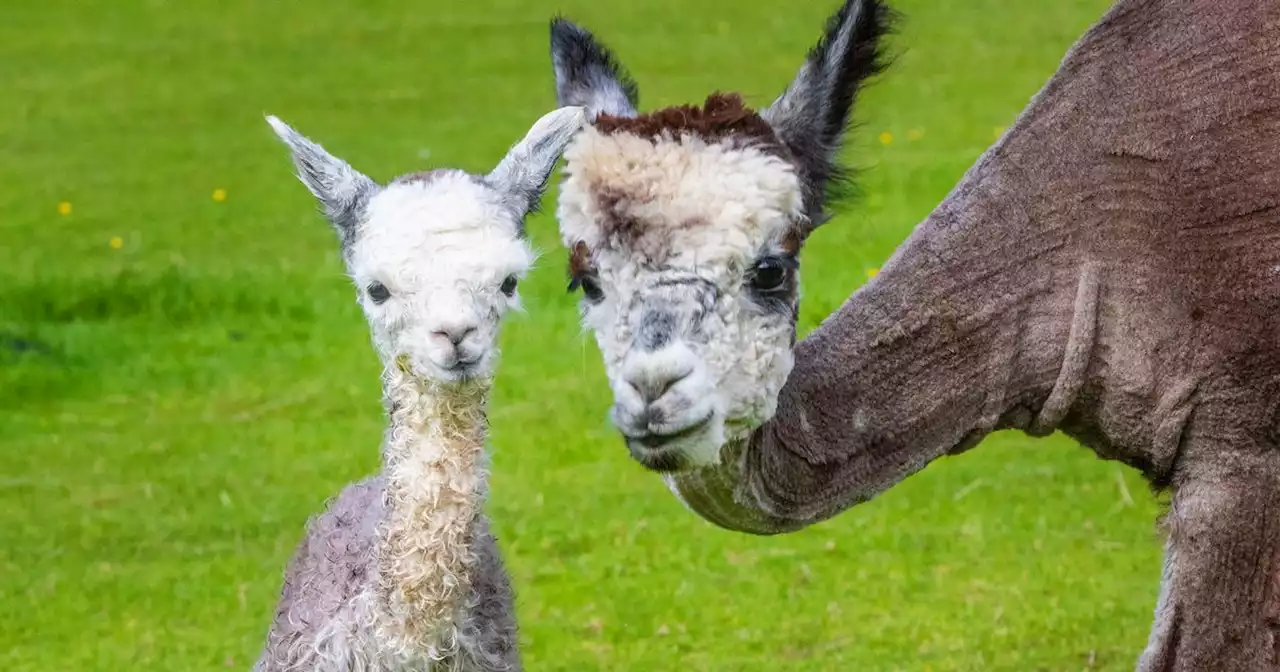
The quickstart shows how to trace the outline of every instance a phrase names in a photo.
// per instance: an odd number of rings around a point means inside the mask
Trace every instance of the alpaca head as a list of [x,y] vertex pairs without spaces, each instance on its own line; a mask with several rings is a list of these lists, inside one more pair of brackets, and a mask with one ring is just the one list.
[[325,215],[340,237],[343,258],[357,289],[358,300],[370,324],[375,346],[386,365],[397,366],[426,381],[449,383],[492,376],[499,321],[504,312],[518,306],[518,282],[535,257],[524,233],[523,218],[538,205],[547,178],[567,142],[585,120],[583,109],[569,106],[545,115],[490,173],[481,176],[447,168],[402,176],[381,186],[274,117],[267,120],[291,151],[299,178],[319,201]]
[[798,297],[798,254],[805,239],[825,218],[830,196],[844,175],[836,159],[856,94],[863,80],[882,69],[878,42],[887,29],[888,9],[877,0],[846,0],[784,93],[760,113],[748,109],[737,95],[712,94],[701,107],[681,106],[640,114],[636,110],[637,89],[610,52],[587,31],[562,19],[552,23],[552,55],[559,103],[586,106],[593,121],[569,144],[558,209],[562,238],[570,251],[571,288],[581,288],[584,323],[596,333],[615,398],[611,417],[637,461],[652,469],[669,472],[715,464],[724,442],[743,439],[774,413],[778,393],[791,369]]

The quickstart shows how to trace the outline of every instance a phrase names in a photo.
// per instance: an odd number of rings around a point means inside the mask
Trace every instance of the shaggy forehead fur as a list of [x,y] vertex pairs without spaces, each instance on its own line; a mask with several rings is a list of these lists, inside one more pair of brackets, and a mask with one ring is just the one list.
[[518,220],[505,209],[499,196],[473,176],[461,171],[435,171],[401,177],[370,200],[366,216],[357,228],[350,252],[352,272],[361,283],[377,280],[394,292],[412,291],[431,277],[472,284],[497,285],[506,275],[523,273],[532,261],[532,252],[520,234]]
[[738,260],[760,253],[765,246],[795,246],[792,230],[803,217],[800,180],[767,126],[755,113],[713,97],[704,108],[677,107],[630,119],[602,117],[581,132],[565,151],[566,166],[559,207],[562,235],[573,256],[572,264],[583,265],[587,253],[593,264],[606,262],[596,257],[601,250],[612,249],[640,263],[681,266]]

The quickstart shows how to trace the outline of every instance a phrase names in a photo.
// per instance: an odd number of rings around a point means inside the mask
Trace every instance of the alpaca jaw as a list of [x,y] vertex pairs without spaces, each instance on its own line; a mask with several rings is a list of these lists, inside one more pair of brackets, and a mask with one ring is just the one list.
[[[678,470],[717,463],[720,444],[724,441],[726,404],[704,362],[682,341],[676,341],[654,351],[634,346],[624,360],[620,375],[613,384],[615,401],[610,411],[610,419],[622,435],[633,458],[649,469],[662,472]],[[661,396],[652,398],[658,390]]]
[[803,218],[801,186],[792,166],[763,147],[705,140],[693,135],[652,139],[627,133],[605,134],[589,126],[569,145],[558,209],[562,238],[571,251],[576,283],[590,282],[590,293],[582,302],[583,323],[596,335],[615,397],[610,416],[637,462],[654,471],[683,471],[718,463],[722,445],[744,437],[772,416],[779,390],[790,371],[798,277],[794,267],[786,268],[786,288],[765,298],[753,289],[753,274],[763,258],[793,257],[799,246],[793,235]]
[[[760,309],[742,285],[742,277],[727,264],[720,269],[727,278],[719,288],[706,291],[718,298],[706,298],[687,284],[671,283],[670,272],[655,272],[650,283],[666,286],[661,299],[638,299],[645,307],[619,311],[617,306],[647,295],[643,291],[631,296],[620,284],[600,279],[609,288],[601,305],[585,307],[585,320],[595,331],[600,349],[604,353],[614,399],[608,416],[624,439],[631,456],[647,468],[661,472],[693,470],[719,463],[721,447],[730,441],[743,439],[772,416],[778,394],[791,369],[791,344],[794,337],[793,312],[779,313]],[[663,324],[661,335],[654,335],[654,323]],[[700,269],[702,273],[716,268],[710,261]],[[654,317],[680,315],[673,320]]]

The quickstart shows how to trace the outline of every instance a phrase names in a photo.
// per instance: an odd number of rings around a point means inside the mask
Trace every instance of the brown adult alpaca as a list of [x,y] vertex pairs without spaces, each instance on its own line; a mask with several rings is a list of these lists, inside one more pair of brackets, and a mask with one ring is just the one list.
[[[586,320],[598,333],[615,392],[614,417],[637,460],[664,473],[679,496],[702,516],[724,527],[763,535],[797,530],[866,501],[938,458],[974,447],[991,431],[1014,428],[1039,437],[1060,429],[1106,458],[1140,469],[1155,489],[1171,491],[1166,557],[1153,631],[1137,667],[1147,672],[1277,669],[1280,602],[1280,100],[1280,3],[1243,0],[1120,0],[1076,45],[1009,132],[989,150],[865,287],[794,349],[794,364],[777,358],[765,367],[746,332],[771,304],[750,300],[755,260],[787,259],[780,276],[794,283],[781,231],[808,232],[821,184],[805,172],[806,162],[828,147],[787,141],[799,100],[811,117],[831,107],[831,92],[812,91],[846,66],[835,49],[820,45],[781,101],[761,112],[782,142],[675,127],[653,133],[635,109],[635,89],[606,50],[576,26],[553,27],[553,54],[561,103],[585,103],[605,115],[570,147],[561,204],[562,234],[574,253],[575,280],[588,291]],[[615,158],[639,171],[658,165],[678,147],[713,146],[717,157],[773,152],[796,176],[807,207],[790,211],[781,195],[768,204],[789,220],[765,234],[689,237],[688,224],[731,230],[713,198],[698,212],[673,214],[697,171],[664,173],[648,192],[626,184],[629,172],[608,170],[609,137]],[[663,240],[715,245],[699,267],[669,262]],[[873,0],[849,0],[827,33],[827,45],[855,20],[880,6]],[[715,185],[741,185],[763,175],[759,163],[720,164]],[[621,220],[648,233],[624,238],[596,235]],[[783,305],[794,305],[793,283],[775,294]],[[702,417],[700,399],[727,400]],[[838,140],[845,116],[821,139]],[[685,274],[685,285],[672,285],[664,275]],[[852,96],[860,78],[841,80]],[[769,331],[765,351],[783,336]]]

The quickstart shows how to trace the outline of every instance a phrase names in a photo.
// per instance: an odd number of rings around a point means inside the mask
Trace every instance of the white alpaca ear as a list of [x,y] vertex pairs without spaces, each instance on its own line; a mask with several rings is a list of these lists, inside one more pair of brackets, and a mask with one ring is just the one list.
[[265,119],[283,142],[290,148],[299,179],[319,201],[326,217],[342,236],[344,246],[353,240],[356,227],[369,200],[379,189],[377,184],[342,160],[330,155],[323,147],[300,134],[276,117],[269,115]]
[[633,117],[637,115],[638,87],[610,50],[595,39],[589,31],[563,18],[555,18],[550,25],[551,51],[558,105],[585,106],[592,121],[601,113],[622,117]]
[[504,195],[504,201],[521,217],[537,208],[549,176],[562,152],[572,138],[586,124],[586,111],[580,106],[558,108],[540,118],[521,141],[515,144],[494,170],[485,177],[485,182]]

